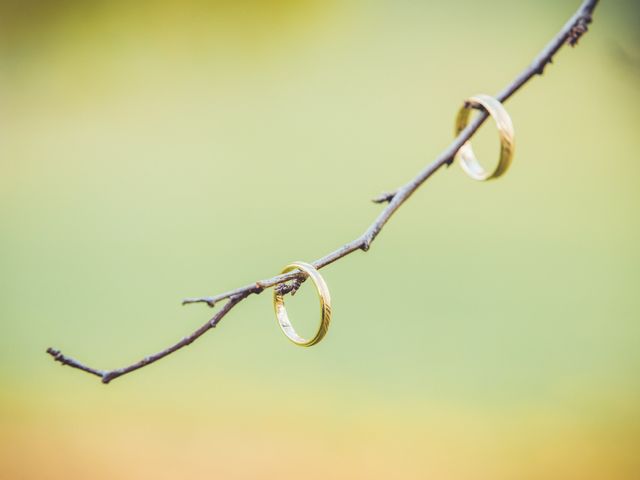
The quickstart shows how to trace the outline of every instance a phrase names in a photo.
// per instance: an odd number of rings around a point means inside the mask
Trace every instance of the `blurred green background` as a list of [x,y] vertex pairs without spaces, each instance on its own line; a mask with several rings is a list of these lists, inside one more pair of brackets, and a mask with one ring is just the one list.
[[[542,78],[536,78],[506,104],[516,126],[517,152],[511,171],[497,182],[473,183],[457,166],[437,172],[392,219],[368,253],[356,253],[323,270],[334,300],[334,319],[327,339],[312,349],[295,348],[280,332],[273,316],[270,293],[254,296],[236,308],[215,331],[171,357],[104,386],[94,377],[55,364],[43,352],[50,345],[99,369],[122,366],[167,346],[202,324],[212,312],[205,306],[180,307],[181,298],[221,292],[275,274],[290,260],[314,260],[360,234],[381,210],[368,199],[407,181],[451,142],[454,113],[469,94],[498,92],[523,69],[577,8],[579,1],[459,2],[274,0],[234,2],[160,0],[131,2],[5,1],[0,6],[0,467],[6,479],[330,478],[403,479],[631,479],[640,476],[640,170],[639,145],[640,9],[632,2],[601,2],[590,31],[575,50],[563,49]],[[308,330],[318,314],[313,293],[307,284],[289,303],[294,321]],[[483,163],[495,161],[499,142],[489,122],[473,142]]]

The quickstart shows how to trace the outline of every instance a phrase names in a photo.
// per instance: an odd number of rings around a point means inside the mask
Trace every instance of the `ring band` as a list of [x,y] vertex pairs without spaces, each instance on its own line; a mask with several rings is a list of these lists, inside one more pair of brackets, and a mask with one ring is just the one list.
[[305,339],[298,334],[290,322],[284,303],[284,296],[274,289],[273,299],[275,312],[279,325],[284,334],[296,345],[307,347],[314,345],[321,341],[326,334],[329,327],[332,313],[331,308],[331,300],[329,290],[326,283],[316,268],[310,264],[303,262],[294,262],[284,267],[280,274],[283,274],[298,269],[307,275],[313,282],[319,297],[320,305],[320,323],[318,329],[313,338],[309,339]]
[[473,179],[481,181],[499,177],[506,171],[511,163],[514,152],[514,128],[510,116],[500,102],[491,96],[484,94],[479,94],[468,98],[456,117],[455,126],[455,133],[456,137],[467,126],[472,107],[483,107],[495,122],[500,136],[501,146],[499,161],[497,166],[493,172],[486,172],[476,158],[471,145],[470,141],[465,142],[458,152],[461,168]]

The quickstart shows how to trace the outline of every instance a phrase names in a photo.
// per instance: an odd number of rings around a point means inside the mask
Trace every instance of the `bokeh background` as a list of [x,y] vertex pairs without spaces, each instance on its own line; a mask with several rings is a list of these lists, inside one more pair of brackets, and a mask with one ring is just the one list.
[[[183,297],[218,293],[275,274],[290,260],[314,260],[360,234],[381,210],[368,199],[407,181],[451,141],[454,114],[465,97],[478,92],[496,93],[517,75],[575,11],[579,1],[286,1],[2,1],[0,5],[0,477],[10,479],[167,479],[172,478],[283,479],[637,479],[640,475],[640,163],[639,152],[640,9],[633,1],[601,2],[591,29],[576,49],[563,49],[551,66],[507,103],[517,131],[517,154],[511,170],[497,182],[474,183],[456,166],[438,172],[392,219],[368,253],[356,253],[323,270],[334,297],[334,324],[319,346],[302,350],[287,342],[274,321],[269,292],[243,302],[214,330],[182,352],[104,386],[94,377],[53,363],[43,351],[51,345],[97,368],[120,367],[167,346],[203,323],[212,313],[206,306],[180,307]],[[307,284],[289,303],[295,323],[308,332],[318,315],[313,292]],[[487,122],[474,142],[483,163],[495,162],[498,146],[494,127]]]

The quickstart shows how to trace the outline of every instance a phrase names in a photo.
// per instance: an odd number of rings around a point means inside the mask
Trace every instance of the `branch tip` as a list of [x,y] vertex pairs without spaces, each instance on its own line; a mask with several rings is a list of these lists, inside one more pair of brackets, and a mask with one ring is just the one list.
[[59,356],[61,356],[61,352],[58,350],[51,347],[48,347],[46,351],[46,353],[47,353],[53,357],[54,357],[54,360],[58,361]]
[[70,357],[63,355],[61,351],[50,347],[45,352],[52,356],[54,361],[59,362],[63,366],[67,365],[74,368],[79,369],[97,376],[103,378],[106,374],[106,372],[89,367],[85,365]]
[[390,202],[395,196],[397,192],[384,192],[375,197],[371,200],[374,203],[380,204]]
[[182,306],[196,303],[206,303],[209,307],[213,308],[217,302],[218,301],[210,297],[203,297],[201,298],[189,298],[185,299],[181,302]]
[[274,287],[279,295],[283,295],[290,294],[294,296],[306,279],[306,276],[301,278],[297,278],[293,279],[290,283],[288,282],[283,283],[279,284]]

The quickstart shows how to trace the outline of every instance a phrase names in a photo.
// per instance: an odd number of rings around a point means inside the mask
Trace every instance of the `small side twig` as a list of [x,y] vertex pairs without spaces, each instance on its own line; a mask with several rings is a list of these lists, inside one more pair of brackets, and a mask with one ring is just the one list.
[[[240,302],[252,294],[258,294],[267,288],[279,286],[281,293],[295,293],[304,277],[300,271],[294,271],[250,284],[215,296],[185,299],[182,304],[204,303],[212,307],[224,300],[228,302],[211,319],[197,330],[177,343],[161,351],[124,368],[106,371],[94,369],[64,355],[58,350],[50,348],[46,351],[59,363],[99,376],[105,384],[114,379],[155,362],[188,345],[219,323],[226,314]],[[385,193],[375,198],[374,203],[388,203],[367,230],[359,237],[312,263],[316,269],[320,269],[358,250],[367,251],[374,240],[391,217],[420,186],[444,165],[450,165],[453,161],[456,153],[464,143],[470,139],[487,118],[487,112],[480,112],[476,117],[432,163],[427,166],[405,185],[390,193]],[[545,47],[528,67],[500,92],[495,97],[503,103],[536,75],[542,75],[546,66],[552,62],[553,57],[564,44],[574,46],[586,32],[598,0],[585,0],[574,15],[570,18],[560,31]]]
[[393,198],[396,195],[397,191],[392,191],[394,192],[383,192],[371,200],[373,203],[380,204],[390,202]]

